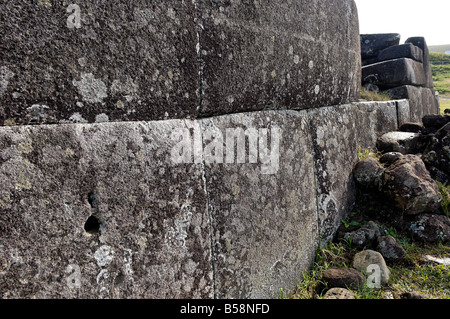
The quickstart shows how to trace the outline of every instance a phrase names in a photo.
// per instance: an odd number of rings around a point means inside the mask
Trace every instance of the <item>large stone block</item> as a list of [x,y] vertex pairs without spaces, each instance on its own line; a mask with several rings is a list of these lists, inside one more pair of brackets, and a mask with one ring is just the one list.
[[202,165],[193,163],[180,166],[172,164],[172,152],[175,142],[171,137],[172,131],[180,129],[200,130],[195,122],[174,120],[148,123],[84,124],[49,126],[0,127],[0,297],[5,298],[209,298],[213,296],[213,289],[210,242],[210,226]]
[[426,83],[426,79],[422,63],[406,58],[384,61],[362,67],[362,79],[363,83],[371,83],[376,85],[382,89],[386,89],[406,85],[422,86]]
[[435,114],[439,114],[439,106],[434,93],[433,89],[412,86],[408,85],[397,87],[386,91],[395,99],[409,99],[409,119],[405,122],[411,122],[422,123],[422,118],[426,115]]
[[356,124],[354,121],[354,116],[351,111],[351,106],[347,105],[339,108],[323,108],[309,112],[310,122],[310,131],[315,158],[315,163],[319,211],[318,215],[319,219],[319,234],[321,243],[325,243],[333,239],[339,225],[340,221],[348,212],[354,204],[355,198],[355,187],[352,176],[353,165],[357,162],[358,146],[356,140]]
[[[237,114],[201,120],[205,150],[205,158],[206,180],[212,224],[216,298],[277,298],[279,289],[294,289],[300,274],[311,266],[318,240],[317,214],[314,181],[314,163],[310,148],[306,113],[289,111],[284,112],[269,111],[245,114]],[[241,129],[242,139],[238,139],[236,152],[225,152],[226,156],[222,157],[222,144],[224,150],[235,148],[235,141],[230,137],[225,139],[227,129]],[[269,145],[272,162],[260,152],[265,149]],[[251,138],[246,141],[245,130]],[[264,163],[271,163],[266,170]],[[209,156],[215,152],[221,156]]]
[[359,36],[357,11],[353,0],[277,1],[260,0],[249,3],[238,1],[151,1],[147,0],[117,1],[44,1],[26,2],[13,0],[0,3],[0,23],[2,30],[0,41],[0,125],[47,124],[74,122],[92,122],[194,118],[205,115],[265,109],[301,109],[354,101],[359,98],[360,69]]
[[13,0],[0,3],[2,36],[0,40],[0,57],[1,72],[8,76],[0,92],[0,124],[32,124],[70,122],[87,122],[141,120],[146,119],[183,118],[195,116],[199,102],[199,80],[196,45],[197,40],[196,11],[192,1],[139,0],[125,1],[41,1],[27,2]]
[[356,6],[352,0],[307,0],[294,1],[284,0],[275,2],[267,0],[249,1],[202,1],[198,2],[201,15],[200,45],[203,63],[201,114],[219,114],[249,110],[274,109],[304,109],[329,105],[336,105],[354,101],[359,98],[360,86],[357,82],[360,77],[360,51],[358,19]]
[[377,57],[378,62],[402,58],[408,58],[422,63],[424,55],[422,49],[410,43],[405,43],[407,44],[398,45],[386,48],[379,53]]
[[401,99],[403,100],[396,100],[397,110],[398,128],[399,128],[406,123],[410,123],[411,121],[411,116],[410,105],[409,100],[405,99]]
[[377,138],[388,132],[398,130],[398,116],[397,103],[394,101],[387,101],[385,102],[369,102],[357,103],[358,112],[354,112],[356,117],[355,116],[357,135],[356,140],[359,146],[363,148],[373,148],[376,144]]
[[388,34],[364,34],[360,35],[361,51],[362,60],[364,65],[370,64],[374,62],[377,58],[380,51],[392,46],[399,45],[401,37],[401,35],[396,33],[390,33]]
[[424,37],[411,37],[413,38],[409,38],[404,42],[407,44],[412,44],[417,47],[418,47],[422,50],[423,54],[423,66],[425,74],[426,80],[425,87],[433,89],[434,88],[434,84],[432,74],[432,70],[430,61],[429,56],[429,50],[426,41]]
[[396,102],[368,102],[366,103],[357,103],[335,107],[323,108],[316,110],[312,110],[308,112],[314,157],[314,161],[316,172],[319,213],[319,234],[322,244],[332,240],[341,222],[341,219],[346,217],[354,205],[356,194],[356,189],[353,177],[353,169],[358,160],[358,149],[375,148],[377,137],[388,131],[397,129]]

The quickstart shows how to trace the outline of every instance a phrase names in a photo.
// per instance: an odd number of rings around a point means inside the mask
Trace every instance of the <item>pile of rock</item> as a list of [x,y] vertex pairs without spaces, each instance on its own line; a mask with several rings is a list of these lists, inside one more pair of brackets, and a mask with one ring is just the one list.
[[[423,123],[405,123],[398,132],[389,132],[378,139],[377,147],[380,156],[367,157],[358,162],[354,169],[353,175],[361,194],[373,196],[379,203],[370,221],[364,222],[366,216],[354,215],[339,228],[336,238],[337,242],[345,242],[362,251],[354,256],[351,269],[330,269],[324,272],[322,280],[330,289],[324,297],[328,299],[353,299],[351,292],[343,289],[347,288],[356,289],[367,283],[367,279],[363,274],[370,275],[367,266],[378,265],[380,272],[380,284],[388,283],[390,272],[385,263],[401,261],[407,253],[394,237],[387,235],[387,229],[378,221],[386,218],[383,206],[391,213],[387,219],[390,226],[407,235],[414,241],[427,243],[450,242],[450,219],[441,211],[441,203],[443,199],[436,182],[448,183],[450,174],[450,116],[440,116],[428,116],[423,119]],[[417,298],[421,296],[405,296],[401,298]]]
[[[391,273],[383,257],[379,252],[372,250],[363,250],[355,255],[353,259],[351,268],[332,268],[325,271],[322,276],[323,283],[326,284],[329,289],[324,296],[325,299],[355,299],[355,296],[346,288],[353,289],[357,289],[363,287],[369,279],[371,285],[372,284],[380,289],[381,285],[387,284]],[[378,279],[374,275],[376,270],[378,273]],[[370,277],[373,276],[373,281]]]
[[400,34],[393,33],[391,34],[369,34],[361,35],[362,79],[362,84],[367,90],[374,91],[384,90],[395,99],[409,99],[411,112],[414,121],[420,121],[425,114],[439,114],[439,103],[434,90],[431,65],[429,59],[429,51],[425,39],[421,37],[408,38],[404,44],[400,44]]
[[[380,137],[377,143],[378,150],[382,155],[379,160],[371,157],[365,158],[356,165],[354,171],[354,179],[361,190],[374,192],[387,203],[392,203],[393,208],[399,213],[396,225],[409,234],[412,239],[419,241],[431,243],[439,241],[450,242],[450,219],[441,213],[441,206],[442,196],[438,188],[436,181],[446,185],[450,180],[450,116],[441,115],[437,116],[427,116],[423,118],[423,125],[416,123],[408,123],[402,126],[399,132],[390,132]],[[347,234],[346,236],[356,240],[355,235]],[[367,243],[361,241],[365,246]],[[353,243],[358,244],[357,240]]]

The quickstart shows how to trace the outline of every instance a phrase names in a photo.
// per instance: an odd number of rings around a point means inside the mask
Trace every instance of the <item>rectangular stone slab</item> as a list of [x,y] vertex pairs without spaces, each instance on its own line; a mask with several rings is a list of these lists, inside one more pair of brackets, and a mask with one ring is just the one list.
[[401,37],[401,35],[397,33],[389,33],[385,34],[360,34],[361,52],[362,60],[376,59],[380,51],[392,46],[399,45]]
[[357,10],[353,0],[274,1],[262,0],[246,2],[236,1],[123,0],[111,1],[75,0],[71,2],[40,0],[35,2],[3,1],[0,5],[0,23],[2,30],[0,41],[0,125],[46,124],[175,119],[267,109],[303,109],[344,103],[357,100],[360,93],[360,54]]
[[411,37],[406,40],[405,43],[409,43],[414,45],[422,49],[423,55],[423,66],[425,74],[426,80],[425,87],[433,89],[434,87],[433,77],[431,65],[429,55],[429,49],[425,38],[423,37]]
[[[275,170],[265,171],[260,152],[251,146],[250,139],[245,144],[246,158],[241,165],[227,161],[222,164],[205,154],[206,180],[212,224],[216,298],[278,298],[279,288],[294,290],[303,270],[309,269],[314,257],[318,239],[316,200],[313,157],[310,151],[306,112],[283,112],[269,111],[246,114],[236,114],[201,120],[201,124],[205,146],[212,144],[211,136],[225,136],[226,129],[241,128],[243,132],[252,130],[280,128],[279,140],[275,134],[269,133],[270,147],[273,147],[275,141],[279,141],[279,163],[272,166]],[[258,134],[258,144],[267,136]],[[228,146],[233,144],[231,138],[224,141]],[[249,161],[256,154],[256,160]]]
[[254,1],[212,1],[199,0],[200,20],[200,44],[202,64],[202,93],[201,114],[208,115],[267,109],[306,109],[355,101],[360,97],[360,52],[358,19],[356,6],[352,0],[326,1],[321,0],[281,1],[260,0]]
[[192,1],[142,0],[95,1],[91,0],[57,1],[40,0],[36,1],[3,1],[0,5],[0,23],[2,30],[0,41],[0,78],[5,78],[0,89],[0,124],[42,124],[66,122],[85,122],[143,120],[195,117],[199,103],[199,71],[196,47],[198,43],[195,6]]
[[384,61],[401,58],[408,58],[422,63],[424,56],[422,49],[410,43],[405,43],[407,44],[403,44],[390,47],[383,50],[379,53],[377,58],[378,62]]
[[397,129],[397,111],[395,102],[368,102],[366,103],[357,103],[308,111],[309,125],[312,144],[317,185],[319,229],[319,236],[321,243],[325,244],[333,239],[337,229],[342,221],[353,208],[356,194],[356,189],[352,173],[354,165],[358,162],[358,150],[373,149],[376,145],[376,138],[389,131]]
[[171,138],[173,131],[181,129],[199,130],[198,124],[187,119],[156,122],[114,123],[8,127],[0,127],[0,297],[6,298],[211,298],[213,294],[210,241],[210,226],[202,164],[174,165],[171,154],[176,141]]
[[363,83],[371,83],[376,85],[383,89],[387,89],[404,85],[422,86],[426,83],[426,79],[422,63],[406,58],[384,61],[362,67],[362,79]]
[[397,107],[397,111],[398,125],[399,129],[403,124],[411,122],[410,121],[411,117],[410,104],[409,100],[405,99],[401,99],[403,100],[398,100],[396,101]]
[[412,122],[422,123],[422,119],[425,115],[434,114],[440,114],[438,101],[436,99],[434,90],[429,88],[411,86],[409,85],[405,85],[398,87],[394,88],[387,91],[393,98],[398,99],[409,99],[409,121]]

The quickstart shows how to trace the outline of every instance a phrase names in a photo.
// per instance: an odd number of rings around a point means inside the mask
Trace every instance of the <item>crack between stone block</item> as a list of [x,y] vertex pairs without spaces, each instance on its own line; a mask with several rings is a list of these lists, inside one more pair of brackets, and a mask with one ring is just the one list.
[[[202,160],[200,164],[202,171],[202,178],[204,186],[204,191],[206,196],[207,206],[206,208],[208,213],[209,223],[209,233],[211,257],[210,259],[211,265],[213,287],[213,298],[218,299],[216,272],[215,261],[214,246],[215,248],[214,235],[213,219],[211,203],[208,189],[206,175],[206,167],[204,157],[202,152]],[[198,123],[200,131],[201,143],[203,148],[203,128],[201,120],[194,120]]]
[[[308,142],[308,146],[311,152],[311,156],[313,157],[313,177],[315,193],[316,207],[316,219],[317,225],[316,223],[318,239],[316,244],[319,245],[321,244],[320,231],[320,216],[319,218],[320,212],[319,189],[318,184],[316,162],[316,156],[313,144],[311,131],[312,129],[310,123],[311,117],[310,113],[315,110],[305,110],[306,118],[306,125],[308,134],[307,135]],[[316,257],[314,254],[313,263]]]
[[[197,113],[194,120],[198,123],[200,131],[201,143],[203,148],[203,128],[201,118],[201,110],[203,102],[204,90],[203,80],[204,68],[205,63],[203,59],[200,35],[203,30],[203,27],[201,23],[201,12],[199,8],[197,0],[192,1],[195,11],[194,23],[196,28],[196,36],[197,40],[196,47],[198,70],[198,88],[196,93],[198,97],[198,104],[196,110]],[[215,244],[214,239],[214,235],[213,218],[210,198],[208,190],[206,175],[206,167],[204,158],[202,153],[201,169],[202,167],[202,177],[207,203],[207,209],[209,221],[210,243],[212,280],[213,284],[213,298],[216,299],[218,294],[217,285],[215,261],[214,248]]]
[[201,14],[200,10],[198,6],[198,1],[193,0],[193,3],[195,11],[195,15],[194,22],[196,29],[196,36],[197,40],[196,47],[197,58],[198,68],[198,86],[196,94],[199,98],[198,103],[196,110],[197,114],[196,113],[196,118],[200,117],[203,101],[204,92],[203,79],[203,70],[205,65],[202,54],[200,35],[203,29],[201,22],[200,24],[201,18]]
[[400,109],[399,101],[395,101],[396,108],[397,122],[397,127],[399,130],[401,126],[400,119],[400,112],[399,107]]

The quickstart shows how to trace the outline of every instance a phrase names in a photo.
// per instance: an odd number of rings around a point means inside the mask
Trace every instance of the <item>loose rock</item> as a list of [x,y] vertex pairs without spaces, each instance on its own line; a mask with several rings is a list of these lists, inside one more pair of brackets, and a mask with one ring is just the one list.
[[399,130],[402,132],[419,133],[420,133],[423,131],[424,127],[422,124],[418,123],[408,123],[410,122],[402,124]]
[[329,288],[347,288],[356,289],[364,285],[365,279],[364,275],[360,272],[354,269],[350,268],[333,268],[325,271],[322,276],[322,280],[327,284]]
[[351,232],[345,234],[344,239],[351,242],[352,246],[359,248],[372,247],[377,240],[380,235],[379,225],[372,221],[369,221],[368,224],[355,231]]
[[450,266],[450,258],[439,258],[428,255],[427,255],[424,257],[425,261],[426,261],[437,264],[445,265],[446,266]]
[[383,236],[378,239],[378,245],[376,250],[382,254],[385,259],[396,260],[401,259],[405,256],[406,252],[402,246],[391,236]]
[[421,242],[430,243],[436,243],[440,241],[445,242],[450,242],[450,219],[444,215],[428,214],[423,214],[413,218],[411,221],[406,222],[406,229],[413,240]]
[[450,122],[450,116],[446,115],[425,115],[422,120],[425,128],[434,128],[439,130],[440,129]]
[[384,171],[383,167],[379,163],[376,159],[371,157],[367,157],[357,163],[354,170],[353,174],[356,182],[361,188],[366,189],[371,189],[375,188],[379,186],[381,182],[381,176]]
[[352,265],[356,270],[361,271],[367,272],[367,268],[372,265],[378,265],[380,269],[381,275],[380,280],[382,285],[388,283],[390,275],[391,274],[382,255],[378,252],[371,250],[364,250],[364,251],[357,253],[354,257]]
[[[438,130],[438,131],[431,140],[424,152],[423,160],[429,168],[433,167],[445,174],[438,180],[445,183],[445,181],[450,175],[450,122],[444,126]],[[437,174],[433,174],[435,179],[437,176]],[[448,118],[450,119],[450,115]]]
[[433,212],[440,208],[442,197],[439,191],[436,183],[431,177],[420,157],[413,155],[405,155],[395,162],[384,171],[382,178],[382,191],[395,202],[396,207],[400,209],[404,214],[413,215],[429,212]]
[[356,297],[348,290],[344,288],[333,288],[329,290],[328,290],[324,296],[324,299],[356,299]]
[[420,134],[416,133],[402,132],[389,132],[380,137],[377,142],[377,146],[378,150],[384,153],[389,152],[398,152],[402,154],[412,154],[416,153],[416,147],[420,137]]
[[400,295],[400,299],[427,299],[427,298],[419,293],[415,292],[405,292],[407,293],[403,293]]
[[398,152],[388,152],[381,156],[380,161],[380,163],[384,164],[386,167],[389,166],[399,159],[404,155]]

